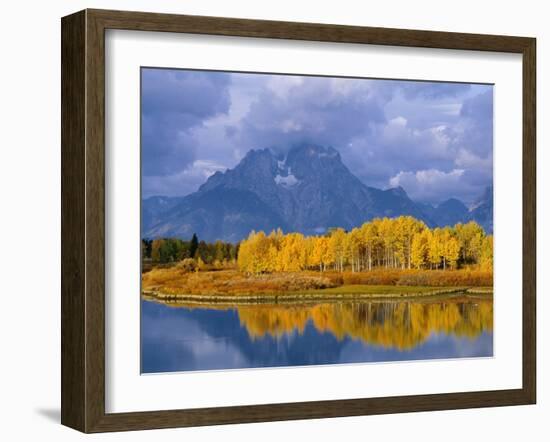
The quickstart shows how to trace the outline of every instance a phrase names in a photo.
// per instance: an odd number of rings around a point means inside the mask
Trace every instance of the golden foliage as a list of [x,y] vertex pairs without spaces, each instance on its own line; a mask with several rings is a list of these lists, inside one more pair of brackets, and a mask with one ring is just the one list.
[[486,236],[482,228],[475,221],[450,227],[429,229],[424,223],[410,216],[401,216],[396,218],[377,218],[347,232],[340,228],[332,229],[327,235],[307,237],[299,233],[283,233],[280,229],[267,235],[263,231],[250,233],[249,237],[241,243],[238,258],[238,265],[241,270],[251,274],[278,272],[294,272],[315,269],[322,271],[330,269],[343,273],[347,268],[353,272],[369,271],[374,268],[397,269],[456,269],[461,265],[475,265],[485,270],[492,269],[492,236]]

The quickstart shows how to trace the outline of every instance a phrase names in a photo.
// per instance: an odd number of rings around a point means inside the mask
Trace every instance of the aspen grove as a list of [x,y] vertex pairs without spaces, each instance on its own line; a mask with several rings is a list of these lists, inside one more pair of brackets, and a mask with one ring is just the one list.
[[434,269],[450,270],[465,266],[472,266],[482,270],[491,270],[493,263],[493,236],[486,234],[482,227],[472,221],[465,224],[459,223],[452,227],[435,228],[431,229],[423,222],[409,216],[401,216],[396,218],[377,218],[349,231],[339,228],[331,229],[323,236],[305,236],[300,233],[284,233],[279,229],[267,234],[262,231],[257,232],[253,231],[240,245],[237,262],[240,270],[252,274],[279,272],[293,272],[316,269],[321,272],[329,270],[342,272],[350,270],[354,272],[368,271],[375,268],[398,269]]

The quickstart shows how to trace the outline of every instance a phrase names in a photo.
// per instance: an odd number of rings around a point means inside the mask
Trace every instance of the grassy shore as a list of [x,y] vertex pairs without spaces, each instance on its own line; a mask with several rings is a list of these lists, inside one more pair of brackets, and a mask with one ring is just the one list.
[[253,275],[248,275],[235,269],[212,271],[186,272],[176,267],[170,268],[155,268],[142,275],[142,288],[144,295],[160,300],[222,302],[282,302],[295,300],[363,299],[370,298],[392,298],[432,296],[466,292],[480,294],[492,294],[492,275],[473,271],[450,271],[380,270],[359,273],[343,272],[314,272],[280,273]]
[[155,291],[143,291],[144,296],[161,301],[194,302],[223,303],[269,303],[319,301],[354,300],[400,298],[411,298],[448,295],[464,293],[469,289],[461,287],[445,288],[423,287],[368,286],[364,285],[353,285],[328,289],[297,291],[276,294],[272,293],[260,293],[252,294],[248,293],[232,294],[202,294],[166,293]]

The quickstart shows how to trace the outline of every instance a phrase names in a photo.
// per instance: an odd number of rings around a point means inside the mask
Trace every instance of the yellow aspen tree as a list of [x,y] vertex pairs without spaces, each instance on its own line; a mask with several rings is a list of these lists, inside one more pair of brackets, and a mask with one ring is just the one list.
[[316,237],[312,237],[313,246],[312,246],[310,259],[309,260],[309,264],[313,267],[318,267],[320,272],[323,271],[323,256],[324,252],[323,247],[323,237],[319,237],[315,236]]
[[402,257],[403,248],[402,244],[404,239],[403,234],[403,227],[402,229],[403,221],[403,217],[397,217],[399,218],[389,219],[392,223],[392,228],[391,232],[393,237],[392,253],[393,265],[394,268],[398,268],[402,266],[402,262],[404,261],[404,257]]
[[442,232],[440,228],[435,228],[432,232],[431,238],[429,244],[429,252],[428,256],[429,258],[430,268],[438,268],[441,262],[442,254],[442,244],[441,242]]
[[427,229],[415,235],[412,241],[411,248],[411,263],[415,268],[420,269],[426,266],[429,261],[429,250],[431,238],[431,231]]
[[345,245],[344,243],[346,235],[344,229],[338,228],[331,232],[330,241],[330,246],[331,252],[333,256],[335,266],[338,271],[342,272],[344,270],[345,248],[344,250]]
[[448,266],[454,267],[459,257],[460,248],[458,240],[455,237],[451,228],[447,227],[441,229],[441,233],[439,237],[440,247],[440,253],[442,258],[443,264],[443,269],[446,270]]
[[375,253],[375,249],[378,243],[378,235],[377,220],[373,220],[372,222],[366,223],[361,227],[361,231],[363,238],[363,245],[364,243],[366,257],[365,258],[365,265],[368,270],[372,270],[373,265],[373,261]]
[[485,233],[482,227],[474,221],[471,221],[465,224],[457,224],[454,228],[455,232],[460,244],[461,252],[460,251],[462,262],[478,262],[481,251],[481,247]]
[[453,236],[449,236],[445,244],[445,260],[451,268],[455,269],[457,266],[458,260],[460,256],[460,244],[457,238]]
[[383,258],[384,264],[386,268],[393,268],[395,265],[395,243],[396,239],[395,236],[395,223],[389,218],[385,217],[380,220],[379,225],[379,233],[380,237],[383,247]]
[[323,270],[324,271],[331,265],[334,263],[334,257],[332,253],[332,250],[330,246],[330,241],[329,237],[323,236],[325,237],[321,237],[321,241],[320,245],[322,253],[322,258],[321,258]]
[[347,233],[345,239],[345,258],[351,265],[352,272],[360,271],[360,254],[362,246],[362,237],[360,229],[354,228],[351,232]]
[[304,237],[303,234],[298,242],[298,246],[300,250],[300,266],[302,270],[306,270],[312,266],[311,262],[311,258],[313,247],[313,241],[312,237]]
[[493,235],[488,235],[490,236],[485,237],[481,248],[480,260],[479,264],[481,269],[487,271],[492,271],[493,267]]

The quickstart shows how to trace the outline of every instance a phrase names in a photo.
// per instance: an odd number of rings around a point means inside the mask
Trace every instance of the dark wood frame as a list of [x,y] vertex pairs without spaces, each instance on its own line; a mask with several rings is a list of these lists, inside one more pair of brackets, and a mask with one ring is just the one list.
[[[317,24],[100,10],[85,10],[62,18],[62,306],[62,399],[61,420],[63,424],[85,432],[96,432],[332,417],[527,404],[534,404],[536,400],[536,97],[536,40],[532,38]],[[105,29],[153,31],[349,43],[501,52],[522,54],[523,68],[523,385],[520,389],[292,403],[108,414],[105,410],[105,307],[104,299],[105,201],[105,82]]]

